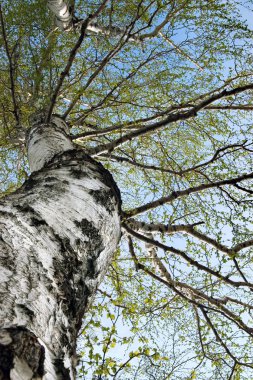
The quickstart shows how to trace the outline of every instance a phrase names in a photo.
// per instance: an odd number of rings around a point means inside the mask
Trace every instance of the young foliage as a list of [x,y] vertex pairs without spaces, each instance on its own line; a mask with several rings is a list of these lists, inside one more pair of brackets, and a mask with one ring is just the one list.
[[56,11],[40,1],[4,0],[0,9],[1,30],[0,39],[0,81],[1,191],[3,195],[12,192],[28,176],[24,140],[33,113],[38,110],[47,111],[48,121],[53,113],[61,115],[71,128],[72,141],[109,170],[120,188],[122,200],[122,242],[108,270],[106,281],[100,287],[93,305],[85,316],[79,342],[80,356],[79,379],[138,379],[248,379],[253,376],[252,265],[252,222],[251,218],[253,169],[252,98],[253,92],[251,2],[222,0],[198,1],[129,0],[125,1],[72,1],[66,5],[69,12],[67,27],[55,22]]

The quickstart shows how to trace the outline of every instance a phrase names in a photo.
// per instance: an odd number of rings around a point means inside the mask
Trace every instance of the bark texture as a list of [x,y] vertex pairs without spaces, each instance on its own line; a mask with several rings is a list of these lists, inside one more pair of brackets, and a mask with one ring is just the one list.
[[50,10],[52,11],[56,18],[56,24],[60,29],[64,30],[68,30],[72,28],[73,27],[72,16],[69,10],[69,7],[68,2],[65,2],[61,0],[48,0],[47,3]]
[[20,189],[0,202],[0,297],[1,301],[0,318],[0,379],[26,380],[31,379],[74,379],[76,362],[76,340],[82,317],[107,269],[120,237],[120,195],[118,189],[109,172],[82,151],[75,149],[67,135],[67,125],[59,118],[55,116],[50,124],[44,124],[37,119],[28,136],[28,155],[33,173]]

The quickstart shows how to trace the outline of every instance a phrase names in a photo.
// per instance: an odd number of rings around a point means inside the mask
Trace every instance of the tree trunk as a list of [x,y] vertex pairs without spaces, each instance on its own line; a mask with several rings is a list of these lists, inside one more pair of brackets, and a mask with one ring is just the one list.
[[76,149],[67,135],[67,125],[58,117],[54,116],[48,125],[36,119],[27,139],[28,156],[32,173],[30,177],[18,191],[1,200],[0,205],[0,295],[1,302],[0,317],[0,379],[26,380],[31,379],[74,379],[76,360],[76,338],[81,325],[82,317],[107,269],[120,238],[120,195],[118,189],[109,172],[81,150]]

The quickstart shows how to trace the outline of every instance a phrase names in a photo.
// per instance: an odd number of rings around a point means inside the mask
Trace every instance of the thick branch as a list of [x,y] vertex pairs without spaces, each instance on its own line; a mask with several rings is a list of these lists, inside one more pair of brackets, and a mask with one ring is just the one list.
[[253,106],[249,105],[239,105],[232,104],[234,105],[218,105],[208,106],[204,109],[211,110],[238,110],[249,111],[253,111]]
[[[55,16],[56,18],[56,25],[61,29],[65,31],[67,31],[71,30],[78,25],[81,29],[83,27],[83,23],[86,23],[86,20],[77,20],[75,17],[68,4],[62,0],[47,0],[47,3],[49,8]],[[96,17],[101,13],[105,6],[108,1],[109,0],[104,0],[101,5],[93,16],[92,18]],[[94,24],[90,18],[90,22],[87,24],[86,29],[91,30],[92,30],[92,25]]]
[[224,276],[218,271],[212,270],[211,268],[207,267],[204,265],[193,259],[189,256],[183,251],[170,246],[168,246],[156,240],[148,238],[148,237],[138,233],[130,228],[129,227],[126,223],[123,223],[123,228],[130,234],[136,238],[152,245],[156,246],[160,248],[166,252],[170,252],[176,255],[181,257],[187,262],[198,269],[210,274],[221,280],[226,283],[233,286],[238,287],[242,286],[243,287],[247,287],[253,289],[253,284],[246,282],[238,281],[234,281],[227,277],[228,276]]
[[253,83],[248,85],[237,87],[231,90],[224,90],[215,94],[215,93],[209,97],[201,101],[194,105],[190,106],[188,110],[176,113],[172,113],[170,114],[162,120],[152,124],[141,127],[136,131],[126,134],[110,143],[98,146],[95,148],[90,149],[90,155],[99,155],[102,153],[111,152],[119,146],[123,144],[128,141],[130,141],[137,137],[142,136],[155,131],[173,122],[184,120],[194,117],[196,117],[198,112],[217,100],[253,89]]
[[225,185],[233,185],[242,181],[253,178],[253,172],[237,177],[205,184],[202,184],[198,186],[179,191],[174,191],[169,195],[165,197],[162,197],[156,200],[131,210],[128,211],[123,215],[127,218],[137,215],[168,203],[170,203],[179,198],[203,191],[207,189],[214,188],[218,188]]
[[199,231],[195,230],[195,226],[202,224],[204,222],[197,222],[193,224],[183,225],[174,225],[154,224],[150,224],[132,219],[128,219],[127,224],[132,228],[138,231],[142,231],[145,233],[154,232],[158,232],[162,233],[171,234],[183,232],[184,233],[189,234],[206,243],[212,246],[221,252],[228,254],[229,257],[234,258],[237,253],[243,249],[249,247],[253,245],[253,238],[238,244],[231,248],[228,247],[220,243],[216,240]]
[[[215,307],[213,310],[222,314],[227,318],[234,322],[238,327],[242,329],[246,332],[251,336],[253,336],[253,329],[249,327],[242,321],[240,317],[234,313],[223,305],[226,304],[227,300],[218,299],[213,297],[210,297],[201,291],[185,283],[173,280],[166,268],[162,263],[160,259],[157,256],[157,260],[160,261],[159,266],[159,271],[162,272],[163,277],[160,277],[148,270],[143,264],[139,264],[139,267],[154,278],[163,283],[172,289],[192,303],[199,306],[201,305],[199,302],[200,300],[205,301],[209,304]],[[140,235],[130,230],[124,224],[124,228],[128,231],[127,232],[140,239]],[[154,240],[145,237],[141,237],[141,240],[154,244]],[[160,246],[165,246],[155,240],[155,245]],[[170,251],[173,252],[174,249]]]

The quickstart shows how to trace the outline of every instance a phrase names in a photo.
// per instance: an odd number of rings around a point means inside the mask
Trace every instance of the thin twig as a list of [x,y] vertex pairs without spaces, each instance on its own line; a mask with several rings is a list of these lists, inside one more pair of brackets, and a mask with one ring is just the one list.
[[159,32],[159,35],[172,46],[173,46],[178,53],[182,55],[186,58],[192,63],[196,66],[202,71],[203,71],[203,67],[202,67],[194,60],[184,51],[170,39],[161,32]]

